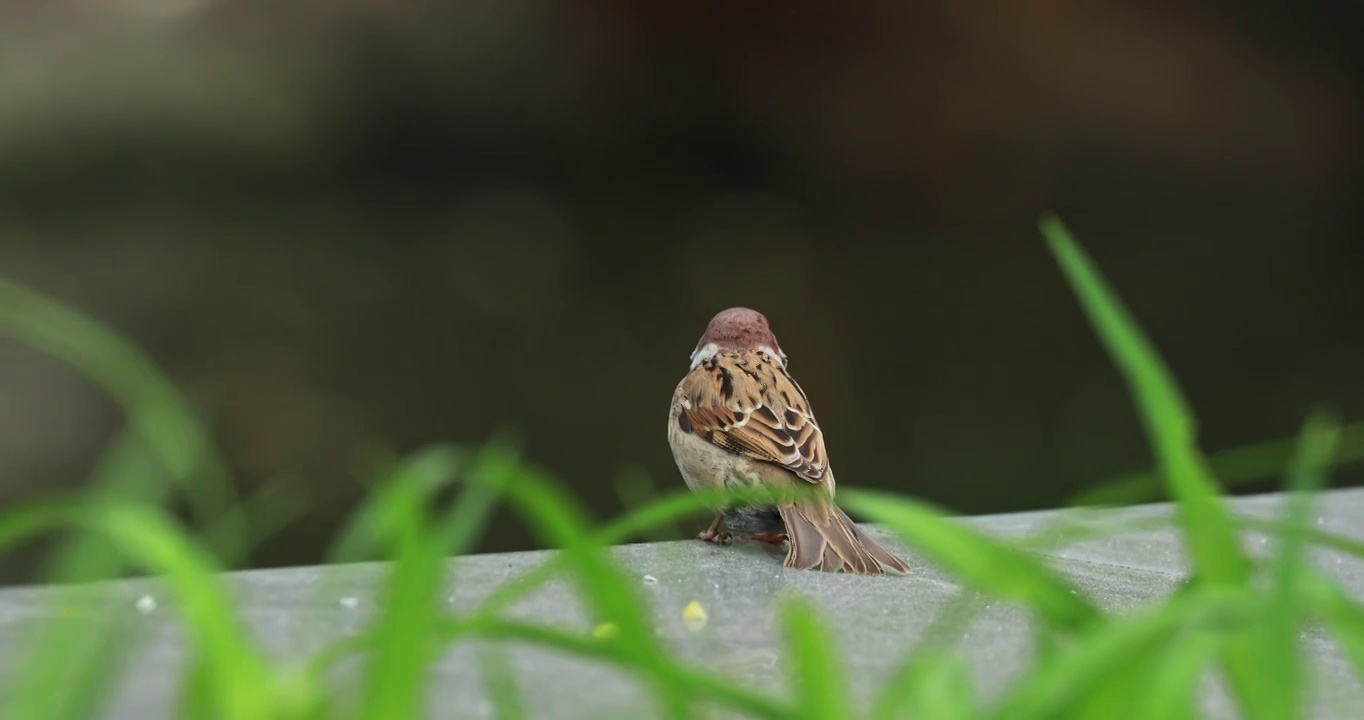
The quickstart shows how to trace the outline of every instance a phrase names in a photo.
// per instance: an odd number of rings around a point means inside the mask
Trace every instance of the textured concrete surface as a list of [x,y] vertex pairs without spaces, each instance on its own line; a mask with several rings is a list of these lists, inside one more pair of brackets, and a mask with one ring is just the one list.
[[[871,697],[908,647],[924,637],[935,617],[952,603],[978,603],[982,612],[957,633],[975,674],[978,689],[997,694],[1023,668],[1029,657],[1029,615],[1013,605],[974,594],[910,549],[907,554],[916,571],[909,577],[864,578],[782,570],[778,557],[744,543],[722,549],[694,541],[628,545],[613,551],[652,603],[661,635],[681,656],[781,693],[785,687],[772,603],[793,592],[814,600],[834,626],[859,702]],[[247,623],[271,652],[298,658],[365,627],[385,574],[382,563],[233,573],[228,579]],[[126,662],[127,673],[113,716],[121,718],[166,718],[185,656],[172,598],[153,580],[104,584],[81,593],[92,629],[114,617],[134,618],[146,642]],[[1125,612],[1171,592],[1184,575],[1180,538],[1169,530],[1148,528],[1070,544],[1044,553],[1050,563],[1111,612]],[[640,684],[609,667],[527,647],[516,647],[512,656],[534,718],[651,717],[655,712]],[[435,717],[464,718],[492,716],[483,692],[474,646],[460,645],[443,656],[430,690]],[[1364,717],[1364,693],[1335,644],[1312,630],[1303,636],[1315,663],[1316,718]],[[545,560],[547,552],[466,557],[450,562],[449,606],[469,610],[498,585]],[[22,624],[49,615],[54,595],[51,588],[18,588],[0,592],[0,678],[11,678],[22,649]],[[513,606],[513,615],[570,628],[590,628],[568,585],[556,581]],[[1317,504],[1313,520],[1322,529],[1364,540],[1364,489],[1328,492]],[[1002,537],[1035,532],[1058,519],[1054,511],[967,518],[970,524]],[[1331,551],[1317,551],[1313,559],[1359,597],[1364,597],[1364,563]],[[1086,521],[1120,529],[1126,521],[1169,514],[1167,505],[1150,505],[1091,517]],[[1272,517],[1280,507],[1276,495],[1235,500],[1238,513]],[[1212,716],[1229,716],[1232,711],[1220,686],[1210,679],[1203,701]],[[681,612],[693,600],[704,606],[709,620],[699,629],[689,628]],[[1245,539],[1250,551],[1272,550],[1272,541],[1252,532]],[[0,680],[0,693],[7,693],[8,681]],[[356,684],[341,682],[339,693]]]

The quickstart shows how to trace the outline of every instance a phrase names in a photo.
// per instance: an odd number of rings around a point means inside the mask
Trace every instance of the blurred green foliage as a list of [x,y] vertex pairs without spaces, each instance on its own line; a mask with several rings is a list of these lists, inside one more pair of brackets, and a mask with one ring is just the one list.
[[[127,566],[166,579],[188,632],[192,661],[184,668],[182,717],[236,719],[353,717],[383,719],[419,716],[432,663],[452,644],[472,639],[527,642],[615,665],[647,681],[665,717],[693,719],[715,703],[759,719],[857,718],[840,661],[818,613],[799,602],[786,606],[782,625],[792,697],[772,696],[674,659],[656,636],[645,601],[603,552],[604,547],[698,513],[704,499],[679,490],[648,501],[605,526],[593,525],[579,498],[522,457],[513,441],[500,437],[479,447],[439,446],[381,464],[370,495],[332,547],[334,562],[377,556],[391,561],[382,612],[362,633],[309,658],[282,663],[268,658],[237,620],[222,572],[261,532],[252,513],[229,497],[202,423],[137,350],[86,319],[7,282],[0,286],[0,329],[62,357],[105,384],[130,412],[130,429],[97,472],[90,492],[7,509],[0,516],[0,549],[54,530],[72,541],[51,566],[51,580],[88,581],[117,576]],[[1175,520],[1187,540],[1194,579],[1183,591],[1126,617],[1111,616],[1022,549],[1114,528],[1061,527],[1008,543],[971,531],[931,504],[881,491],[840,489],[847,508],[886,525],[978,592],[1023,604],[1040,620],[1034,665],[1003,696],[988,703],[974,696],[969,675],[951,643],[915,647],[873,704],[874,717],[1023,720],[1028,718],[1197,717],[1196,689],[1213,667],[1224,670],[1243,714],[1253,720],[1302,718],[1310,677],[1304,672],[1299,630],[1312,622],[1324,622],[1364,673],[1364,609],[1303,557],[1307,546],[1321,544],[1364,558],[1364,546],[1305,527],[1314,494],[1340,455],[1341,426],[1323,413],[1306,422],[1287,469],[1289,501],[1284,519],[1268,523],[1281,542],[1262,568],[1240,550],[1238,534],[1247,524],[1229,513],[1220,487],[1194,438],[1192,415],[1155,349],[1061,222],[1048,216],[1041,225],[1054,254],[1132,392],[1158,464],[1156,475],[1181,509]],[[9,704],[0,715],[17,720],[88,718],[109,695],[122,642],[135,641],[116,630],[99,636],[66,632],[56,653],[51,636],[35,635],[34,652],[19,675],[4,678]],[[438,609],[446,556],[467,552],[497,506],[510,507],[545,544],[560,551],[540,569],[500,587],[471,613],[449,616]],[[612,633],[589,634],[510,619],[504,611],[516,598],[565,573],[574,580],[596,623],[610,623]],[[495,650],[480,657],[500,717],[516,718],[525,712],[514,676]],[[342,659],[359,656],[366,662],[358,705],[342,705],[327,688],[327,671]],[[172,493],[230,520],[214,533],[196,537],[163,508]],[[943,616],[947,625],[964,622],[969,610]],[[33,633],[64,632],[56,624],[34,626]]]

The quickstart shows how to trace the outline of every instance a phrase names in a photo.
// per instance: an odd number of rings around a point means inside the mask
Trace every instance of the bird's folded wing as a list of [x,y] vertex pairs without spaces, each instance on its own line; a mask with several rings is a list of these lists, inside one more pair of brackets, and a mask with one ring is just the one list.
[[813,483],[819,483],[827,473],[828,463],[822,433],[814,419],[804,394],[784,369],[767,359],[721,356],[714,361],[699,366],[683,380],[684,414],[692,433],[718,446],[753,459],[778,465]]

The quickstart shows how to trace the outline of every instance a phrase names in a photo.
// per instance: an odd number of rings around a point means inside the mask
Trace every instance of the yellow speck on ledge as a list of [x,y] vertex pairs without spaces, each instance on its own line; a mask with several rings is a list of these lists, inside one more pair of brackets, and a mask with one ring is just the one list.
[[593,631],[593,636],[600,638],[604,638],[615,637],[618,632],[618,628],[616,624],[612,622],[606,622],[597,626]]
[[702,605],[697,601],[693,600],[684,608],[682,614],[684,621],[689,629],[693,631],[699,630],[706,624],[708,617]]

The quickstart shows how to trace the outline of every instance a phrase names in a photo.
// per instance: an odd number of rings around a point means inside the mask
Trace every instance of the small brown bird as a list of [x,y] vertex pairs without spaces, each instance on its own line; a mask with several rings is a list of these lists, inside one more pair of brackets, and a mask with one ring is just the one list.
[[908,573],[908,564],[867,535],[834,503],[835,482],[822,435],[806,395],[787,371],[787,359],[762,313],[736,306],[714,316],[692,354],[690,369],[677,386],[671,402],[668,421],[668,439],[679,470],[692,491],[760,487],[773,493],[774,503],[712,507],[716,517],[699,539],[726,545],[733,532],[771,543],[789,542],[784,567],[873,575],[883,574],[885,568]]

